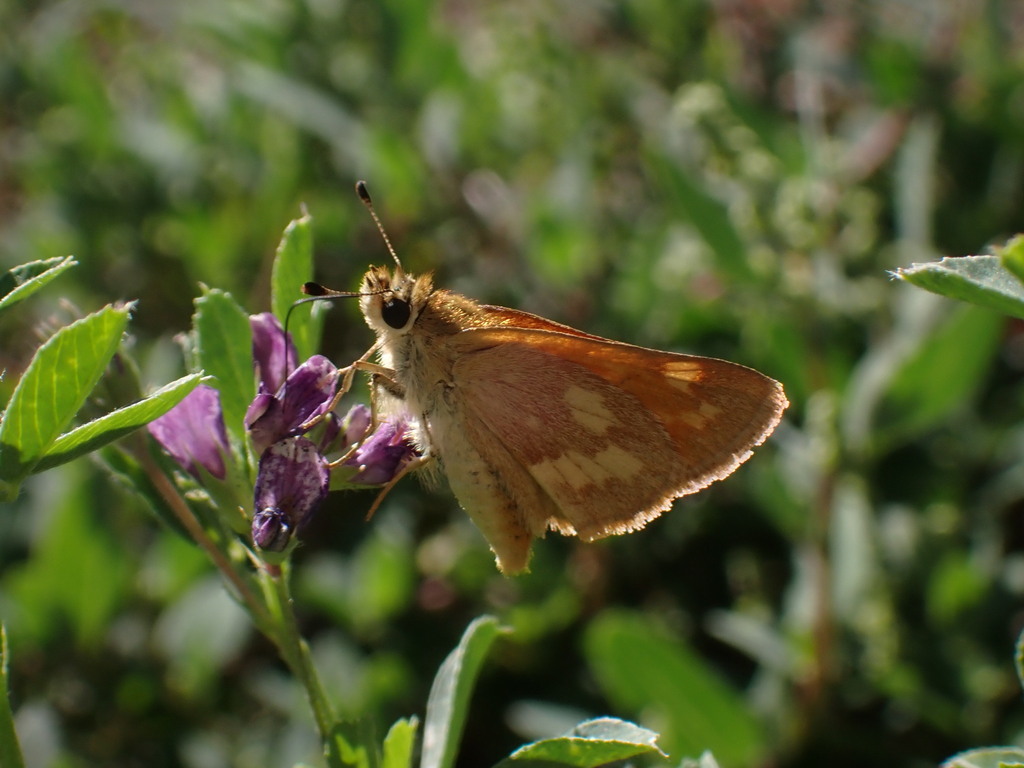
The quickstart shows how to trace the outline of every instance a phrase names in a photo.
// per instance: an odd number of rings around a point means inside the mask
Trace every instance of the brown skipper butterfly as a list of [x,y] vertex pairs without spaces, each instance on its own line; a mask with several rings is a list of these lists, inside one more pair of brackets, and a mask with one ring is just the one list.
[[405,412],[425,462],[440,465],[457,499],[486,538],[503,573],[522,571],[528,566],[532,540],[552,530],[588,541],[637,530],[669,508],[675,498],[694,493],[731,474],[774,431],[788,403],[780,383],[750,368],[717,359],[647,349],[598,337],[526,312],[482,304],[456,293],[434,288],[431,275],[413,276],[404,271],[374,211],[363,181],[356,188],[375,219],[396,264],[395,270],[372,266],[355,295],[313,286],[311,293],[358,296],[367,323],[376,334],[379,365],[360,362],[356,366],[373,372],[377,413]]

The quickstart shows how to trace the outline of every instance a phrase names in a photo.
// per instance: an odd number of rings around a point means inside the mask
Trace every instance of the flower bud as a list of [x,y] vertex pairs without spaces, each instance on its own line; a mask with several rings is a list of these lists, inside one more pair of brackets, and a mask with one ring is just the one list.
[[273,444],[261,454],[254,494],[254,516],[252,528],[253,538],[258,547],[278,552],[285,548],[294,532],[306,523],[328,493],[329,473],[326,460],[321,456],[313,442],[303,437],[289,437]]

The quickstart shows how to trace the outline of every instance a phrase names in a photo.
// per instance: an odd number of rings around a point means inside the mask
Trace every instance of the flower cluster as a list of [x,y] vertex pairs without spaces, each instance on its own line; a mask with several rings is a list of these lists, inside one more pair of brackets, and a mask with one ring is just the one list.
[[[258,380],[258,392],[245,414],[244,426],[259,460],[254,490],[253,541],[259,548],[271,551],[285,550],[296,531],[308,521],[327,495],[333,469],[345,469],[347,485],[382,486],[393,478],[416,456],[404,420],[382,422],[371,434],[370,409],[357,404],[342,421],[332,410],[339,381],[339,370],[326,358],[317,354],[297,366],[297,351],[275,317],[269,313],[251,316],[254,366]],[[149,425],[149,432],[182,468],[204,483],[206,474],[221,481],[226,477],[226,461],[234,461],[217,390],[202,384],[172,410]],[[339,452],[342,458],[332,464],[326,456]]]

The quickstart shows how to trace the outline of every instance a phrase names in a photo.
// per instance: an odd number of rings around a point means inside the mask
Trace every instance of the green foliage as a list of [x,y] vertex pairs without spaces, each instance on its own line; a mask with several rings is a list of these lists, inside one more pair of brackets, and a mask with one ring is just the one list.
[[107,444],[126,436],[170,410],[200,383],[201,375],[193,374],[181,378],[162,387],[143,400],[116,410],[76,428],[58,437],[34,469],[42,471],[95,451]]
[[[944,259],[937,264],[916,265],[910,269],[901,271],[900,276],[926,289],[984,307],[998,308],[1020,317],[1023,306],[1020,301],[1024,294],[1024,237],[1018,236],[1001,249],[998,256]],[[949,557],[938,569],[929,596],[929,611],[937,620],[951,622],[981,598],[986,585],[961,557]],[[1024,765],[1024,749],[1017,747],[988,747],[961,752],[943,763],[943,768],[999,768]],[[1014,658],[1018,679],[1024,686],[1024,633],[1018,636]],[[974,342],[978,335],[971,333],[968,337]]]
[[100,526],[87,499],[76,493],[50,499],[53,508],[45,511],[52,522],[38,541],[34,542],[34,558],[6,573],[5,588],[9,596],[20,608],[12,617],[19,627],[18,648],[44,645],[60,635],[61,627],[69,627],[75,646],[93,650],[98,647],[125,598],[130,579],[130,563],[112,536]]
[[207,289],[195,302],[195,314],[193,320],[198,367],[216,380],[227,428],[240,444],[245,440],[242,431],[245,413],[256,392],[253,372],[252,351],[252,333],[247,313],[229,293],[216,289]]
[[[458,765],[493,765],[522,743],[574,754],[608,754],[564,735],[597,713],[632,717],[660,733],[669,758],[638,750],[630,763],[673,766],[713,745],[725,768],[763,761],[784,767],[936,764],[959,749],[1018,740],[1024,719],[1009,657],[1022,596],[1020,330],[1022,241],[985,256],[951,258],[1020,230],[1022,35],[1008,4],[713,4],[667,0],[586,4],[298,3],[104,5],[87,1],[73,6],[11,3],[0,8],[0,60],[2,209],[0,291],[4,415],[0,475],[8,482],[0,518],[0,613],[12,641],[8,684],[15,722],[46,723],[28,764],[324,765],[302,664],[312,658],[325,689],[316,710],[366,762],[397,768],[417,764],[415,737],[431,676],[471,616],[494,615],[517,632],[494,646],[459,744]],[[390,235],[410,272],[437,271],[436,284],[632,343],[722,357],[757,367],[783,382],[792,405],[781,428],[738,473],[632,535],[586,545],[551,536],[538,544],[532,574],[506,580],[448,492],[401,482],[367,524],[370,494],[335,492],[286,559],[295,637],[278,633],[261,609],[278,598],[246,548],[253,465],[239,424],[253,392],[247,313],[268,309],[282,317],[304,279],[353,290],[367,264],[389,262],[373,224],[348,190],[366,177]],[[229,480],[187,477],[139,434],[125,434],[194,386],[200,371],[221,388],[234,446]],[[344,366],[371,343],[354,301],[336,302],[321,320],[308,306],[291,313],[302,355],[320,351]],[[64,325],[58,294],[102,318],[69,349],[76,366],[34,365],[36,328]],[[904,283],[925,283],[989,308],[955,305]],[[235,577],[221,595],[211,574],[212,551]],[[173,341],[195,314],[183,372]],[[118,329],[122,300],[134,301],[130,337]],[[89,450],[107,472],[81,462],[39,472]],[[1021,760],[1012,750],[954,759]],[[121,369],[139,377],[116,396]],[[141,395],[173,380],[151,403]]]
[[[273,312],[284,326],[304,283],[312,281],[314,273],[312,229],[312,219],[307,213],[300,218],[294,220],[287,225],[277,251],[271,277],[271,304]],[[312,303],[297,311],[308,313],[309,317],[303,322],[289,324],[300,361],[306,359],[319,351],[320,337],[324,314]]]
[[968,257],[946,258],[937,262],[918,264],[899,270],[897,274],[900,278],[935,293],[1024,318],[1024,284],[1005,267],[998,256],[966,256]]
[[375,633],[399,616],[409,605],[415,586],[415,573],[413,565],[411,543],[406,535],[392,523],[378,528],[362,540],[358,548],[352,552],[343,568],[335,558],[322,556],[310,561],[300,573],[295,593],[305,602],[316,606],[340,623],[350,626],[360,635]]
[[502,768],[513,768],[517,766],[528,766],[532,768],[557,768],[561,766],[571,766],[575,768],[595,768],[612,762],[626,760],[649,754],[664,756],[656,743],[658,734],[630,723],[612,718],[602,718],[581,723],[563,736],[542,740],[519,748],[498,765]]
[[5,627],[0,623],[0,763],[11,768],[21,768],[24,764],[15,729],[9,700],[7,636]]
[[30,296],[65,271],[78,264],[72,256],[62,258],[58,257],[28,263],[12,268],[0,276],[0,310],[8,308]]
[[1018,768],[1024,765],[1024,749],[1016,747],[1009,747],[1005,748],[988,748],[972,750],[958,754],[942,764],[942,768]]
[[119,345],[128,320],[129,308],[108,307],[60,330],[40,348],[22,377],[8,404],[0,430],[0,486],[7,501],[13,498],[21,482],[40,461],[89,396]]
[[[94,451],[133,432],[169,410],[186,396],[199,382],[199,376],[185,377],[162,388],[143,400],[116,410],[62,434],[96,386],[119,346],[130,315],[129,307],[108,307],[58,330],[36,353],[14,390],[0,425],[0,486],[6,499],[11,500],[17,493],[21,483],[29,474],[49,469]],[[54,276],[72,263],[63,262],[36,277],[38,287]],[[21,284],[22,288],[32,285],[32,281]]]
[[420,768],[452,768],[468,712],[470,697],[484,658],[490,646],[502,631],[497,619],[486,616],[477,619],[467,628],[458,647],[446,658],[433,682],[429,696],[423,730],[423,744]]
[[414,718],[397,720],[389,730],[383,742],[381,768],[410,768],[413,764],[415,740],[419,722]]
[[989,372],[991,361],[998,350],[1004,324],[1002,318],[991,311],[969,307],[960,307],[950,313],[920,345],[903,360],[894,372],[881,406],[877,439],[898,442],[923,434],[941,424],[975,395]]

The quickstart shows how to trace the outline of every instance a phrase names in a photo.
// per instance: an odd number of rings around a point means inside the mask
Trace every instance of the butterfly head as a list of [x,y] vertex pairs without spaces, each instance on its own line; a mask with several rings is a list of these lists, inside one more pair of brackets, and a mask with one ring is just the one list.
[[372,267],[365,275],[359,292],[361,309],[370,327],[380,336],[404,335],[412,328],[433,289],[431,277],[427,274],[418,278],[407,274],[399,267],[392,272],[384,267]]

